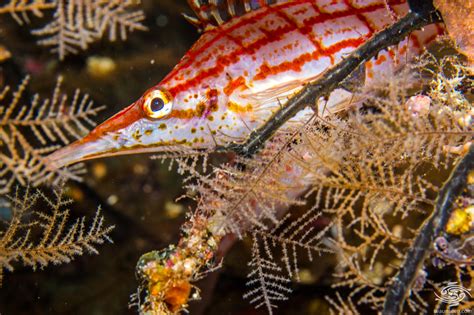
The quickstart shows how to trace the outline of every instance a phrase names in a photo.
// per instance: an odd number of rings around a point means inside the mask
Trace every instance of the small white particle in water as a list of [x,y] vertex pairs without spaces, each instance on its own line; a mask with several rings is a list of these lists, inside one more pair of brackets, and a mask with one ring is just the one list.
[[164,15],[159,15],[156,19],[155,21],[157,25],[157,26],[162,27],[166,26],[168,23],[168,17]]
[[153,58],[151,61],[150,59],[150,64],[153,64],[151,65],[155,64],[155,60]]
[[113,205],[117,203],[118,201],[118,197],[116,195],[112,195],[107,198],[107,202],[109,205]]

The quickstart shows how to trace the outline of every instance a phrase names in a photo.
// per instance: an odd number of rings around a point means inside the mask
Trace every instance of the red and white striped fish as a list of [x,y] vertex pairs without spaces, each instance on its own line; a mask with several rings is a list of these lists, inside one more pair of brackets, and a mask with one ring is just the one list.
[[[211,5],[204,6],[197,0],[189,0],[204,26],[205,32],[170,73],[160,83],[149,89],[136,101],[97,127],[84,138],[52,154],[49,161],[57,167],[88,159],[130,153],[174,151],[186,148],[208,148],[246,139],[250,131],[264,124],[289,96],[300,90],[304,84],[314,80],[371,37],[376,32],[391,24],[409,10],[405,0],[301,0],[285,1],[245,0],[239,2],[248,12],[239,16],[234,11],[235,6],[230,5],[228,11],[228,21],[224,21],[218,11],[213,11]],[[396,47],[383,52],[365,65],[365,84],[378,79],[389,69],[397,66],[398,62],[415,55],[441,32],[440,26],[433,25],[414,33]],[[339,89],[332,93],[325,107],[336,108],[352,95],[347,91]],[[211,17],[218,24],[210,28]],[[309,110],[294,119],[301,120]]]

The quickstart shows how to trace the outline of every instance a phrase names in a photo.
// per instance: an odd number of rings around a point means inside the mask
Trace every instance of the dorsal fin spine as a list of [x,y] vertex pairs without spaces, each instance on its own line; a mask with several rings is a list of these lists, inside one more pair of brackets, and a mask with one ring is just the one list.
[[197,19],[201,22],[196,24],[193,20],[194,25],[198,24],[201,30],[210,29],[225,23],[234,17],[240,16],[263,7],[273,5],[282,2],[286,2],[289,0],[187,0],[189,5],[195,13]]
[[229,4],[228,7],[228,11],[231,16],[234,17],[236,16],[235,5],[235,1],[233,0],[228,0]]
[[251,5],[250,1],[252,0],[245,0],[244,3],[244,7],[246,12],[249,12],[251,9]]

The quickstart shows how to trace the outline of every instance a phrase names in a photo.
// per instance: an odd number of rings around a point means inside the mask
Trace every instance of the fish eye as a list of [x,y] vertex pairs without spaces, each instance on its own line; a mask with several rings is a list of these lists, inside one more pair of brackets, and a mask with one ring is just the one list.
[[152,91],[146,96],[143,104],[143,108],[145,113],[148,117],[156,119],[161,118],[169,114],[172,108],[172,104],[171,97],[164,91],[158,89]]
[[156,97],[151,100],[150,107],[151,111],[156,112],[162,110],[165,104],[163,99],[159,97]]

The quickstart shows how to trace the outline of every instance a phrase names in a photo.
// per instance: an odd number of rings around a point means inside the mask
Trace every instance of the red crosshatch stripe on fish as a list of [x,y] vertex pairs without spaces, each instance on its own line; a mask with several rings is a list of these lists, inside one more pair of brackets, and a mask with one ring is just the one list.
[[231,95],[234,91],[240,87],[245,85],[246,82],[244,77],[241,76],[234,80],[231,80],[225,88],[224,86],[224,93],[227,95]]
[[[294,29],[300,32],[300,33],[311,41],[315,47],[317,53],[324,51],[324,50],[321,44],[318,40],[314,38],[312,30],[313,25],[304,23],[306,24],[303,26],[299,26],[297,22],[283,10],[281,10],[273,9],[272,11],[277,15],[285,20],[286,23],[293,26]],[[332,65],[334,62],[334,57],[335,56],[329,55]],[[318,10],[314,9],[316,11],[314,12],[319,12],[319,8]],[[316,6],[313,2],[313,7]]]
[[[191,50],[188,55],[188,61],[178,65],[163,81],[164,84],[169,79],[173,77],[176,72],[188,67],[197,56],[206,51],[216,42],[227,34],[241,27],[247,26],[272,13],[272,11],[264,10],[258,14],[246,19],[241,17],[242,20],[228,28],[224,30],[220,28],[216,30],[217,34],[209,41],[195,51]],[[356,14],[373,12],[374,11],[385,7],[385,4],[375,4],[360,8],[355,8],[349,5],[349,9],[329,14],[321,12],[318,7],[318,11],[323,18],[314,17],[316,18],[313,20],[307,20],[311,27],[317,23],[321,23],[326,21]],[[314,4],[314,0],[309,1],[293,2],[286,3],[278,6],[279,10],[303,4]],[[398,1],[394,1],[389,4],[393,5],[401,4],[405,2],[405,0],[400,0]],[[245,51],[241,52],[238,53],[245,53]]]
[[[356,15],[361,22],[366,26],[369,31],[367,35],[359,38],[342,40],[332,46],[324,47],[319,41],[314,38],[312,30],[315,23],[305,23],[305,25],[300,27],[297,22],[293,20],[291,16],[288,15],[282,10],[273,9],[272,11],[285,20],[288,24],[293,25],[295,29],[305,36],[314,44],[316,51],[311,53],[305,52],[291,60],[283,62],[277,65],[271,66],[264,62],[260,67],[254,80],[262,80],[271,75],[274,75],[289,70],[300,71],[303,65],[312,60],[316,60],[322,57],[329,57],[331,60],[331,64],[334,64],[334,54],[343,49],[348,47],[352,47],[356,48],[365,42],[366,38],[371,37],[374,32],[373,27],[368,22],[366,18],[363,14],[357,13]],[[321,15],[327,13],[322,13],[315,3],[313,1],[312,6],[315,11]],[[344,2],[350,9],[356,9],[346,0]]]
[[[238,45],[238,48],[226,55],[218,57],[215,63],[216,66],[201,70],[192,78],[177,83],[169,88],[169,92],[173,95],[199,85],[207,78],[220,76],[227,65],[238,62],[243,55],[252,55],[258,52],[259,49],[268,45],[278,40],[286,33],[302,29],[292,23],[275,31],[267,32],[270,37],[266,36],[245,47]],[[227,37],[231,32],[252,24],[267,16],[272,14],[275,10],[279,10],[305,4],[314,4],[314,0],[298,1],[285,3],[276,6],[271,9],[267,7],[260,12],[249,17],[240,17],[236,23],[226,28],[220,27],[213,31],[215,36],[198,48],[189,52],[186,57],[187,59],[180,63],[161,83],[166,85],[180,71],[189,67],[195,59],[203,53],[211,54],[209,49],[213,49],[212,45],[220,39]],[[377,3],[358,8],[350,5],[347,9],[330,13],[325,13],[318,9],[319,14],[305,21],[308,27],[312,27],[316,24],[350,16],[357,16],[360,21],[366,25],[370,32],[372,28],[365,17],[361,19],[361,15],[365,13],[370,13],[377,10],[387,8],[384,3]],[[323,50],[326,57],[331,57],[331,55],[343,48],[352,47],[357,43],[361,44],[365,39],[365,35],[358,40],[343,40]],[[389,1],[391,6],[405,3],[405,0],[399,0],[397,1]]]
[[333,54],[345,48],[350,47],[358,47],[366,41],[362,38],[358,38],[352,39],[343,40],[327,48],[326,47],[321,55],[317,52],[310,53],[306,52],[290,61],[286,61],[277,65],[269,66],[265,63],[261,65],[257,74],[254,78],[254,80],[262,80],[271,75],[274,75],[286,71],[290,70],[297,71],[301,71],[302,66],[308,62],[312,60],[316,60],[321,57],[325,57],[331,54]]

